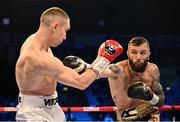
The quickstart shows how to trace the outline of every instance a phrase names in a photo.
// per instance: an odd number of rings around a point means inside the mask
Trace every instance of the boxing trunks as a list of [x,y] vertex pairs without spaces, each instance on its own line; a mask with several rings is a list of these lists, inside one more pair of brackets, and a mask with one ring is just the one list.
[[151,119],[152,119],[151,113],[156,114],[158,115],[158,119],[159,119],[159,115],[158,108],[155,107],[148,103],[144,103],[142,104],[141,104],[136,107],[125,109],[126,110],[118,109],[116,111],[118,121],[124,121],[122,122],[127,121],[147,121]]
[[41,121],[45,122],[54,121],[66,121],[64,113],[61,108],[58,104],[58,97],[56,92],[51,96],[39,96],[27,95],[23,95],[20,93],[19,95],[17,109],[16,117],[16,121]]

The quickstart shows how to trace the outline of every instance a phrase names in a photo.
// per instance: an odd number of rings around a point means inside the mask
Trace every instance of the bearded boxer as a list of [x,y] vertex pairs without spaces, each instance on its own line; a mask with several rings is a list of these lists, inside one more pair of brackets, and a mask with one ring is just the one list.
[[[82,90],[88,87],[101,73],[109,64],[112,61],[119,55],[122,53],[122,48],[120,44],[113,40],[108,40],[101,45],[98,51],[97,57],[88,69],[80,75],[74,70],[64,65],[63,62],[54,56],[50,48],[52,47],[56,47],[63,42],[66,38],[66,33],[70,28],[70,19],[65,11],[57,7],[51,7],[43,12],[40,19],[40,24],[39,29],[35,33],[28,37],[22,46],[20,51],[20,55],[16,63],[16,81],[20,92],[19,94],[16,117],[16,121],[65,121],[65,117],[64,113],[58,104],[58,98],[56,90],[57,83],[61,83],[75,88],[82,89]],[[83,65],[79,65],[77,69],[78,72],[83,69]],[[78,60],[78,64],[83,64],[82,60]]]
[[110,88],[111,94],[115,104],[117,108],[116,112],[118,121],[160,121],[160,119],[158,111],[158,107],[161,107],[164,103],[165,98],[164,93],[162,87],[160,83],[160,75],[159,70],[156,64],[149,62],[148,62],[150,55],[150,51],[149,42],[143,37],[133,37],[128,44],[128,48],[127,53],[128,59],[126,60],[121,61],[115,64],[111,64],[103,73],[100,77],[108,77]]

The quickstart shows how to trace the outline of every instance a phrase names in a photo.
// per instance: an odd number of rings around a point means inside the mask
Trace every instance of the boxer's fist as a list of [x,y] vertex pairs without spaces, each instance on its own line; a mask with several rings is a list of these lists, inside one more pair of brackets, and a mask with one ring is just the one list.
[[145,84],[141,82],[137,82],[132,85],[128,87],[128,96],[131,98],[137,99],[150,100],[152,99],[153,94],[150,88]]
[[104,57],[110,61],[111,62],[118,56],[123,52],[123,48],[122,47],[119,43],[114,40],[107,40],[106,42],[102,43],[98,51],[98,55],[100,55]]
[[135,99],[139,99],[148,101],[153,105],[157,104],[159,100],[159,97],[153,93],[151,89],[144,83],[140,82],[137,82],[128,87],[128,93],[127,93],[129,97]]
[[76,56],[68,56],[64,58],[63,63],[64,65],[73,69],[80,74],[84,72],[87,68],[87,66],[85,62],[80,58]]
[[105,70],[110,63],[111,62],[118,56],[123,52],[123,48],[122,47],[119,43],[114,40],[107,40],[106,42],[102,43],[100,47],[99,46],[98,54],[96,60],[92,63],[91,67],[96,73],[98,77],[99,77],[102,71]]

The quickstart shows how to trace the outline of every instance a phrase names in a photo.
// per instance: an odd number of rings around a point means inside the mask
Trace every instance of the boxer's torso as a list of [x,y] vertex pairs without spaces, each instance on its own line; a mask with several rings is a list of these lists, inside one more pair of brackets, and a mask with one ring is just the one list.
[[127,96],[127,90],[129,86],[133,83],[138,82],[138,81],[146,83],[150,88],[153,82],[153,79],[150,74],[151,67],[151,63],[148,63],[148,64],[145,71],[142,73],[135,73],[131,72],[128,66],[128,60],[126,60],[119,63],[117,65],[121,67],[121,72],[119,76],[120,77],[114,78],[109,77],[109,83],[112,97],[117,107],[121,109],[127,109],[125,108],[135,107],[140,104],[143,103],[143,100],[138,100],[132,99]]
[[[16,79],[20,92],[24,94],[33,95],[51,95],[55,92],[56,86],[56,84],[55,79],[54,79],[48,75],[48,73],[45,74],[40,71],[42,70],[37,68],[33,68],[33,67],[34,64],[38,62],[39,58],[41,58],[41,56],[52,57],[53,55],[49,47],[49,51],[39,50],[36,45],[38,45],[37,42],[38,41],[34,39],[34,36],[30,36],[23,45],[21,49],[21,52],[18,60],[16,64]],[[31,61],[31,58],[29,57],[34,57],[32,58],[37,59],[37,62],[35,61]]]

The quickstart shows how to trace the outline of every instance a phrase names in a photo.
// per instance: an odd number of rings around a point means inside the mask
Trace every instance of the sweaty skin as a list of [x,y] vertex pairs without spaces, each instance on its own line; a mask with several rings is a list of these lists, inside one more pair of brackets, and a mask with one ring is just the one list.
[[[121,122],[125,120],[129,119],[130,115],[126,114],[125,115],[123,114],[127,109],[132,110],[131,108],[137,108],[136,111],[141,106],[147,104],[152,104],[151,101],[147,101],[139,99],[130,98],[127,93],[128,91],[129,86],[137,82],[142,82],[148,86],[152,91],[155,97],[151,100],[159,100],[152,106],[161,107],[164,103],[165,98],[164,93],[162,87],[160,83],[160,75],[159,70],[156,64],[149,62],[148,62],[150,55],[150,51],[149,42],[143,37],[134,37],[129,41],[128,46],[127,55],[128,59],[119,62],[115,64],[111,64],[103,73],[100,77],[106,77],[108,78],[111,94],[112,97],[117,108],[116,112],[117,118],[118,121]],[[135,120],[141,119],[147,121],[160,121],[160,117],[159,112],[155,111],[149,116],[148,114],[144,116],[149,118],[140,117],[139,119],[138,113],[140,116],[143,115],[141,110],[141,112],[139,111],[136,116]],[[147,108],[143,108],[145,113],[146,109]],[[148,107],[147,110],[148,112]],[[131,114],[133,113],[128,113]]]
[[[56,47],[66,40],[66,34],[70,27],[70,19],[66,12],[60,8],[56,7],[51,7],[43,12],[40,18],[40,23],[39,27],[36,32],[28,37],[23,44],[20,51],[20,54],[16,63],[15,71],[16,75],[16,80],[19,90],[18,102],[16,116],[16,121],[45,121],[43,122],[52,121],[66,121],[65,115],[58,103],[58,94],[56,90],[57,82],[71,87],[76,88],[83,90],[87,88],[90,84],[94,82],[102,71],[109,65],[110,61],[112,61],[120,54],[122,49],[121,45],[116,42],[112,40],[108,40],[102,44],[99,48],[97,58],[93,62],[83,73],[79,74],[73,69],[68,67],[64,65],[62,61],[54,56],[51,50],[51,47]],[[79,65],[79,69],[84,67],[80,66]],[[107,49],[106,46],[110,46]],[[112,45],[113,49],[110,48]],[[112,54],[109,53],[112,52]]]
[[[121,62],[120,62],[116,64],[117,70],[119,67],[119,76],[115,77],[108,77],[110,88],[111,94],[114,101],[116,105],[119,109],[124,109],[128,108],[135,107],[138,105],[139,105],[145,101],[143,100],[138,100],[129,98],[127,94],[127,88],[132,84],[136,82],[140,81],[147,84],[151,89],[155,89],[156,92],[160,92],[158,82],[155,81],[158,80],[156,75],[157,70],[158,70],[156,65],[151,63],[148,63],[148,64],[145,71],[142,73],[136,73],[131,70],[129,66],[128,60],[126,60]],[[116,73],[118,74],[117,71]],[[155,70],[156,72],[154,72]],[[157,83],[157,87],[156,85]]]
[[102,77],[108,77],[110,88],[111,94],[115,104],[119,109],[124,109],[133,107],[137,107],[137,105],[139,105],[144,102],[144,100],[134,99],[129,98],[127,94],[128,87],[134,83],[139,81],[144,83],[148,85],[155,94],[159,96],[160,99],[163,99],[155,106],[159,107],[163,105],[164,99],[164,95],[162,87],[159,81],[160,79],[160,75],[158,67],[155,64],[148,62],[143,72],[137,72],[133,70],[130,64],[130,60],[131,60],[136,68],[137,69],[144,66],[142,65],[148,60],[150,54],[149,49],[146,43],[144,43],[139,46],[129,45],[127,53],[128,57],[128,59],[122,61],[115,64],[112,64],[103,72]]
[[43,25],[40,25],[40,27],[38,31],[34,34],[27,38],[22,47],[20,51],[20,55],[17,61],[16,66],[16,79],[19,89],[22,94],[31,95],[42,95],[47,96],[51,95],[55,92],[56,88],[57,82],[59,82],[65,85],[66,85],[80,89],[84,89],[88,87],[96,78],[97,77],[96,73],[92,70],[91,69],[87,69],[83,74],[79,75],[78,73],[71,69],[63,65],[62,61],[57,58],[53,56],[50,46],[55,47],[56,47],[62,43],[66,38],[66,33],[70,28],[70,24],[69,20],[64,20],[64,24],[62,25],[61,26],[57,20],[53,20],[51,26],[47,27]]
[[[16,76],[18,85],[21,92],[21,93],[31,95],[31,94],[36,95],[50,95],[54,93],[56,86],[56,81],[47,74],[44,73],[46,72],[41,71],[40,67],[35,68],[36,63],[38,63],[38,59],[41,59],[42,56],[48,60],[49,57],[53,58],[56,60],[57,60],[53,55],[50,48],[47,51],[36,49],[37,47],[35,36],[36,35],[32,35],[32,36],[28,38],[21,49],[21,53],[16,65]],[[27,52],[28,50],[28,54]],[[47,66],[48,68],[48,65]]]

